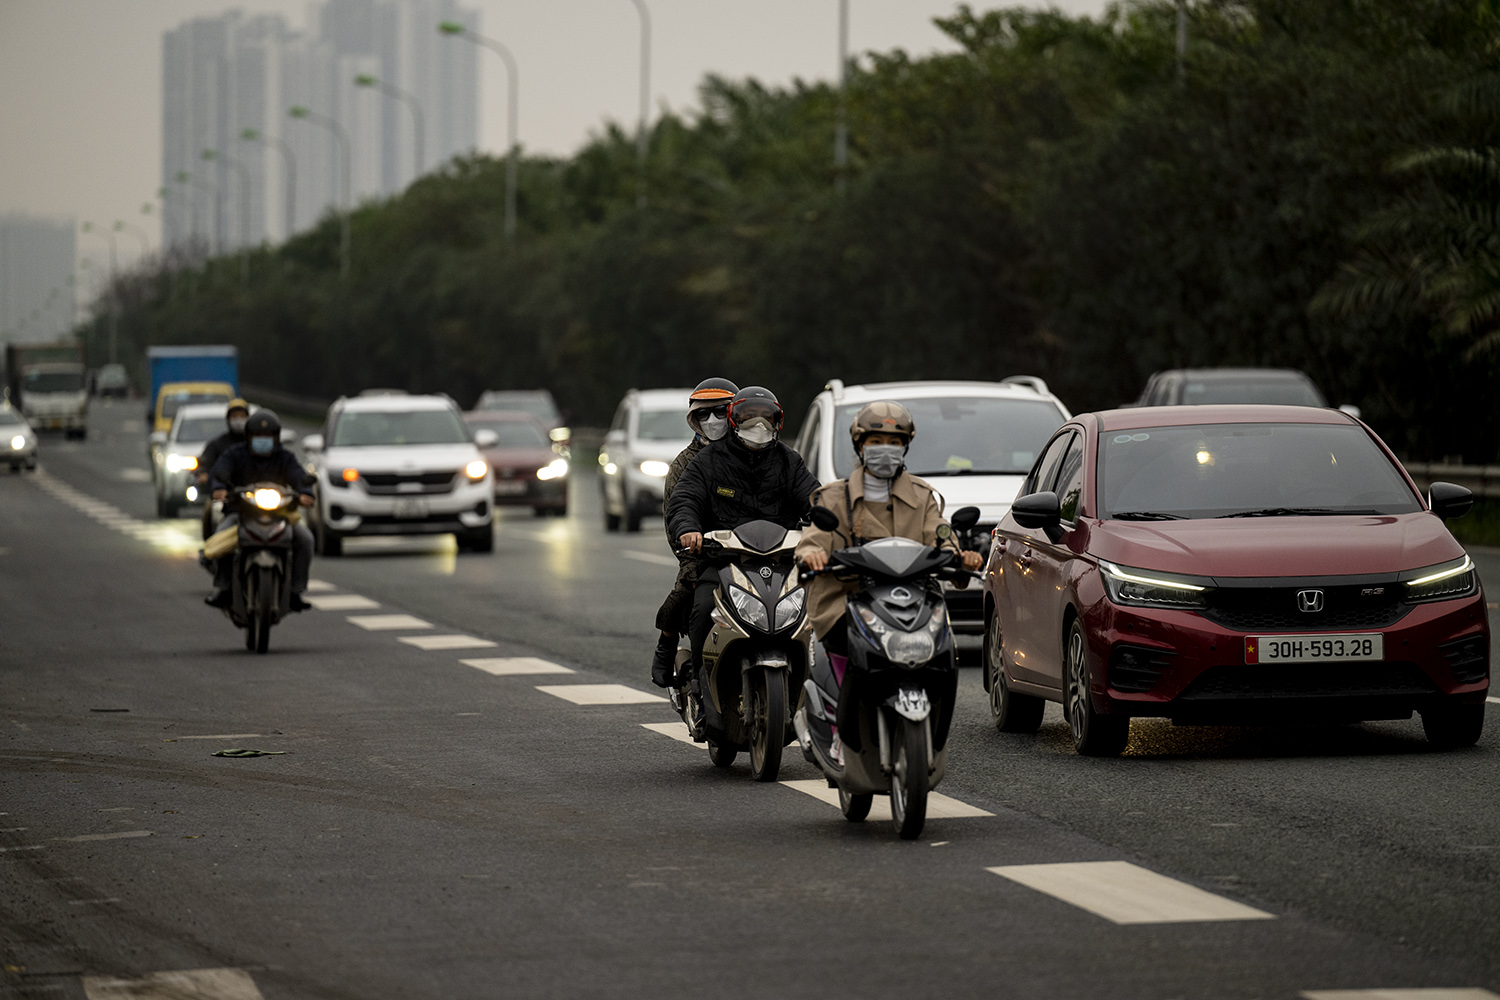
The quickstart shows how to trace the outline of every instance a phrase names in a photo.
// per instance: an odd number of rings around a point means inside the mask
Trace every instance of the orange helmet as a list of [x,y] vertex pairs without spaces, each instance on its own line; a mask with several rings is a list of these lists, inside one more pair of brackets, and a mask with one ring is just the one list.
[[727,379],[714,377],[700,382],[690,395],[689,400],[690,409],[695,409],[705,404],[716,405],[726,403],[739,391],[737,386]]

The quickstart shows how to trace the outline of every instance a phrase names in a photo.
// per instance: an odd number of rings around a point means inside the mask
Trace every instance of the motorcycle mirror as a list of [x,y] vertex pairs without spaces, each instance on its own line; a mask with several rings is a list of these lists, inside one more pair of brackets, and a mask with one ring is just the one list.
[[955,530],[962,531],[967,531],[973,528],[978,522],[980,515],[979,507],[967,506],[956,511],[950,519],[950,523]]
[[831,532],[836,530],[839,523],[838,516],[832,511],[819,505],[814,505],[811,510],[811,519],[813,524],[821,530]]

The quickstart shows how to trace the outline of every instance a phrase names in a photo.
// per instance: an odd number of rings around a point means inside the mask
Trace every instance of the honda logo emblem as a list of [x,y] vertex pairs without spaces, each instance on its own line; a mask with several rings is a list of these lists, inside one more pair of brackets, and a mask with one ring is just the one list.
[[1312,613],[1321,612],[1324,608],[1324,592],[1320,590],[1302,590],[1297,593],[1297,599],[1299,610],[1306,613]]

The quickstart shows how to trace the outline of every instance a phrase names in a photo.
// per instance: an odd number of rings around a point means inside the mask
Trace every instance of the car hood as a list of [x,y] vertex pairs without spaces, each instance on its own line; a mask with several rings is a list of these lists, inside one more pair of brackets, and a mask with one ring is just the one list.
[[481,449],[482,456],[493,468],[519,468],[542,469],[561,456],[549,448],[539,447],[530,448],[501,448]]
[[647,441],[637,440],[630,445],[630,455],[634,461],[639,462],[653,459],[671,463],[692,442],[691,437],[677,441]]
[[990,525],[998,523],[1008,511],[1025,479],[1025,474],[1005,475],[942,476],[926,480],[945,500],[944,513],[949,516],[962,507],[975,506],[980,509],[979,523]]
[[1277,577],[1382,574],[1420,568],[1461,557],[1464,551],[1439,518],[1427,511],[1400,515],[1303,516],[1146,522],[1107,521],[1095,525],[1089,551],[1103,559],[1136,568],[1211,577]]
[[479,456],[478,449],[471,443],[445,445],[419,445],[328,448],[324,454],[324,464],[332,469],[350,467],[364,471],[437,471],[458,469]]

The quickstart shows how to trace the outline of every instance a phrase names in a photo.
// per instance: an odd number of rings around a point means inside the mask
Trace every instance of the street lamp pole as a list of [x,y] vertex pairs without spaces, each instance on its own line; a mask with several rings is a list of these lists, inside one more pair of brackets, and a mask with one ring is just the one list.
[[507,183],[504,231],[508,241],[513,241],[516,228],[516,189],[518,166],[518,150],[517,137],[519,76],[516,61],[510,51],[500,42],[477,34],[458,22],[444,21],[439,26],[439,31],[443,34],[460,37],[487,48],[499,55],[505,63],[508,75],[508,132],[509,154],[507,169]]
[[648,123],[650,112],[651,19],[645,0],[632,0],[639,14],[640,26],[640,104],[637,137],[638,181],[637,208],[645,208],[647,201],[647,183],[646,172],[649,146]]
[[839,89],[834,151],[837,192],[842,195],[846,188],[847,146],[848,133],[847,118],[848,50],[849,0],[839,0]]
[[350,211],[347,205],[349,198],[351,182],[351,153],[349,137],[341,125],[333,118],[319,114],[301,106],[294,106],[289,109],[290,116],[328,129],[338,141],[341,153],[341,178],[342,184],[340,222],[340,276],[348,278],[350,267]]
[[276,148],[282,155],[286,172],[285,225],[284,240],[290,240],[295,230],[295,199],[296,177],[295,158],[289,145],[279,137],[264,136],[257,129],[247,128],[241,132],[241,140],[257,142]]
[[421,176],[425,168],[424,133],[424,116],[418,99],[412,94],[400,88],[385,82],[372,75],[360,74],[353,79],[356,86],[378,89],[382,93],[406,104],[412,114],[414,129],[414,167],[413,180]]

